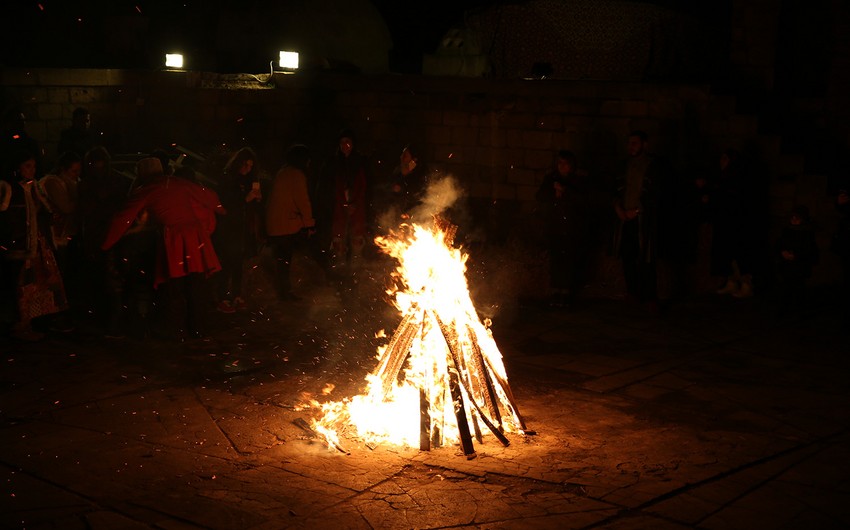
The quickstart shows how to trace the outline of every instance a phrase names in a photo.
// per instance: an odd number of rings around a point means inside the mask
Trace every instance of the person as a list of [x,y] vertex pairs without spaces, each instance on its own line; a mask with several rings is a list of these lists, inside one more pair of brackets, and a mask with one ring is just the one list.
[[663,184],[663,172],[653,156],[648,153],[648,134],[642,131],[633,131],[629,136],[627,145],[628,159],[626,170],[622,175],[614,202],[614,209],[620,223],[615,234],[614,249],[621,259],[626,286],[629,299],[646,304],[651,313],[657,313],[659,309],[657,298],[657,274],[656,265],[658,234],[658,194]]
[[221,217],[218,228],[214,234],[213,241],[221,262],[222,270],[217,276],[218,312],[231,313],[247,308],[243,290],[243,268],[245,260],[257,254],[257,240],[261,210],[261,201],[263,197],[258,176],[257,155],[251,147],[243,147],[235,152],[227,162],[222,173],[218,188],[218,194],[227,213]]
[[216,193],[187,180],[164,175],[160,159],[151,157],[140,160],[137,165],[137,173],[141,176],[153,175],[144,186],[137,189],[118,212],[112,218],[102,245],[102,250],[109,250],[135,225],[154,221],[159,227],[159,232],[153,286],[163,288],[169,326],[173,326],[167,336],[182,339],[204,335],[204,280],[221,268],[210,237],[215,225],[215,211],[223,211]]
[[839,300],[839,306],[843,314],[845,322],[850,323],[850,191],[848,186],[839,190],[835,197],[835,208],[840,217],[829,247],[837,255],[841,265],[841,285],[838,292]]
[[309,197],[306,173],[310,164],[310,157],[308,148],[300,143],[289,147],[285,155],[285,162],[273,180],[266,207],[266,231],[273,250],[276,264],[275,277],[275,287],[278,298],[283,301],[300,299],[292,292],[290,269],[294,250],[302,234],[313,235],[315,231],[315,222]]
[[781,311],[800,309],[804,301],[805,287],[806,280],[811,277],[813,267],[819,262],[819,251],[810,217],[808,208],[804,206],[797,206],[792,211],[787,224],[783,229],[775,244],[776,271],[778,283],[779,305]]
[[589,209],[591,203],[588,187],[584,178],[577,172],[577,163],[575,155],[567,150],[559,150],[556,156],[555,167],[545,175],[536,195],[536,199],[545,224],[546,237],[548,245],[550,270],[550,307],[568,307],[574,303],[584,281],[590,244]]
[[6,179],[17,180],[16,174],[18,170],[19,154],[25,152],[30,154],[36,162],[36,179],[43,175],[43,151],[37,140],[28,134],[26,127],[26,116],[19,108],[13,107],[4,112],[0,125],[0,174]]
[[105,252],[100,247],[112,216],[128,197],[133,181],[112,170],[110,153],[104,146],[97,146],[86,153],[83,159],[82,171],[78,189],[78,216],[80,224],[78,237],[82,263],[81,284],[90,286],[89,296],[82,301],[88,311],[105,327],[107,337],[123,336],[119,329],[124,307],[124,289],[128,272],[121,246]]
[[[48,174],[41,178],[39,182],[44,190],[53,214],[50,225],[52,246],[68,293],[69,303],[77,305],[82,295],[81,286],[78,282],[80,276],[79,271],[80,264],[79,245],[77,239],[79,224],[77,215],[78,199],[78,185],[82,169],[82,160],[74,151],[67,151],[59,158],[56,174]],[[70,323],[58,318],[53,325],[69,329]]]
[[717,294],[730,294],[739,298],[747,298],[753,295],[753,260],[751,254],[752,242],[749,238],[752,230],[748,222],[747,208],[751,206],[746,171],[740,154],[737,150],[730,148],[721,153],[718,177],[711,184],[707,195],[712,228],[711,263],[711,274],[722,278],[721,285],[717,290]]
[[343,129],[338,136],[338,150],[325,166],[321,182],[330,188],[323,191],[326,196],[316,199],[323,204],[330,199],[329,208],[323,207],[322,212],[329,210],[332,241],[331,268],[353,281],[354,271],[362,256],[366,240],[368,209],[368,197],[369,175],[367,159],[355,149],[355,133],[349,129]]
[[428,183],[426,165],[421,161],[418,148],[412,144],[406,144],[401,152],[399,164],[394,170],[391,176],[390,199],[391,207],[395,213],[405,216],[409,216],[411,210],[420,203]]
[[70,127],[61,131],[57,148],[57,152],[61,154],[68,152],[74,152],[81,158],[96,145],[96,139],[90,128],[91,124],[91,116],[88,110],[82,107],[76,107],[72,114],[72,122]]
[[[44,336],[32,328],[33,319],[67,310],[68,306],[61,274],[48,241],[48,227],[45,214],[50,214],[50,205],[45,192],[36,179],[36,158],[29,152],[20,152],[16,160],[14,178],[0,181],[0,248],[2,253],[3,269],[4,298],[16,301],[15,320],[11,331],[12,337],[26,341],[40,340]],[[14,292],[14,298],[7,296]]]

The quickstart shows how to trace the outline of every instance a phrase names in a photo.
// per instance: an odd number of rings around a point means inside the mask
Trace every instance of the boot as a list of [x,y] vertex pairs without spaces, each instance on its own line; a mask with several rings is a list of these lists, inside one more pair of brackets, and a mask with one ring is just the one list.
[[737,298],[748,298],[753,296],[753,289],[751,277],[745,275],[742,279],[740,287],[736,292],[732,293],[733,296]]
[[716,291],[717,294],[731,294],[735,295],[739,290],[739,286],[738,282],[730,278],[729,278],[724,286]]

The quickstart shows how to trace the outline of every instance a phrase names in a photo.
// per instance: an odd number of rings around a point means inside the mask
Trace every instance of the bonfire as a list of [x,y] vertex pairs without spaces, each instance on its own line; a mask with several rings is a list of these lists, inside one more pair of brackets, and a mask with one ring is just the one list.
[[460,443],[464,456],[474,458],[473,436],[481,444],[488,435],[508,446],[507,433],[528,433],[510,388],[500,352],[489,329],[490,321],[481,319],[472,303],[465,274],[468,255],[454,246],[455,226],[437,218],[428,226],[415,223],[404,224],[388,236],[375,239],[379,248],[399,263],[393,274],[394,287],[387,291],[401,315],[401,321],[388,343],[378,349],[377,366],[366,378],[365,393],[344,400],[320,404],[320,415],[310,424],[313,430],[324,435],[330,446],[343,451],[339,435],[352,432],[370,446],[386,443],[428,450],[434,447]]

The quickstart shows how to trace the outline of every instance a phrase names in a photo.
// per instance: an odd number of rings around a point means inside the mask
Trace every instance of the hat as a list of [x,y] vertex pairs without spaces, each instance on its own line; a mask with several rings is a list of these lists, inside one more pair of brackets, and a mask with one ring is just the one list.
[[142,179],[157,176],[163,174],[163,168],[161,162],[158,158],[148,157],[149,158],[144,158],[138,161],[136,166],[137,176]]

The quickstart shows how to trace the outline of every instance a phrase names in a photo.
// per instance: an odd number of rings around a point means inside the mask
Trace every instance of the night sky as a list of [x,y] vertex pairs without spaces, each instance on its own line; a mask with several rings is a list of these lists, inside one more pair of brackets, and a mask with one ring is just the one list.
[[[4,66],[25,67],[117,68],[155,68],[161,64],[162,48],[171,42],[187,43],[189,47],[208,51],[220,48],[215,40],[220,10],[226,9],[238,15],[273,5],[281,5],[282,0],[14,0],[3,3],[1,61]],[[386,22],[395,44],[389,58],[391,70],[404,73],[418,71],[422,54],[434,51],[440,39],[450,27],[462,24],[464,10],[496,3],[484,0],[430,1],[425,4],[398,0],[373,0],[372,4],[378,9]],[[265,67],[265,57],[261,63],[247,53],[245,57],[218,57],[210,66],[219,72],[251,72]]]
[[[201,68],[224,73],[263,71],[268,65],[267,51],[237,54],[222,54],[218,34],[221,12],[226,10],[234,19],[285,5],[309,4],[309,0],[5,0],[0,25],[0,65],[16,67],[126,68],[156,68],[161,66],[163,49],[175,43],[210,56]],[[416,73],[420,71],[422,53],[432,53],[449,28],[462,26],[467,10],[502,4],[519,4],[523,0],[429,0],[422,2],[403,0],[371,0],[385,20],[393,40],[393,48],[389,53],[389,70],[400,73]],[[698,0],[682,3],[675,0],[643,0],[682,11],[716,13],[722,1]],[[274,32],[273,19],[266,26],[257,28],[256,40],[258,48],[264,36]],[[339,0],[340,5],[349,5],[351,0]]]

